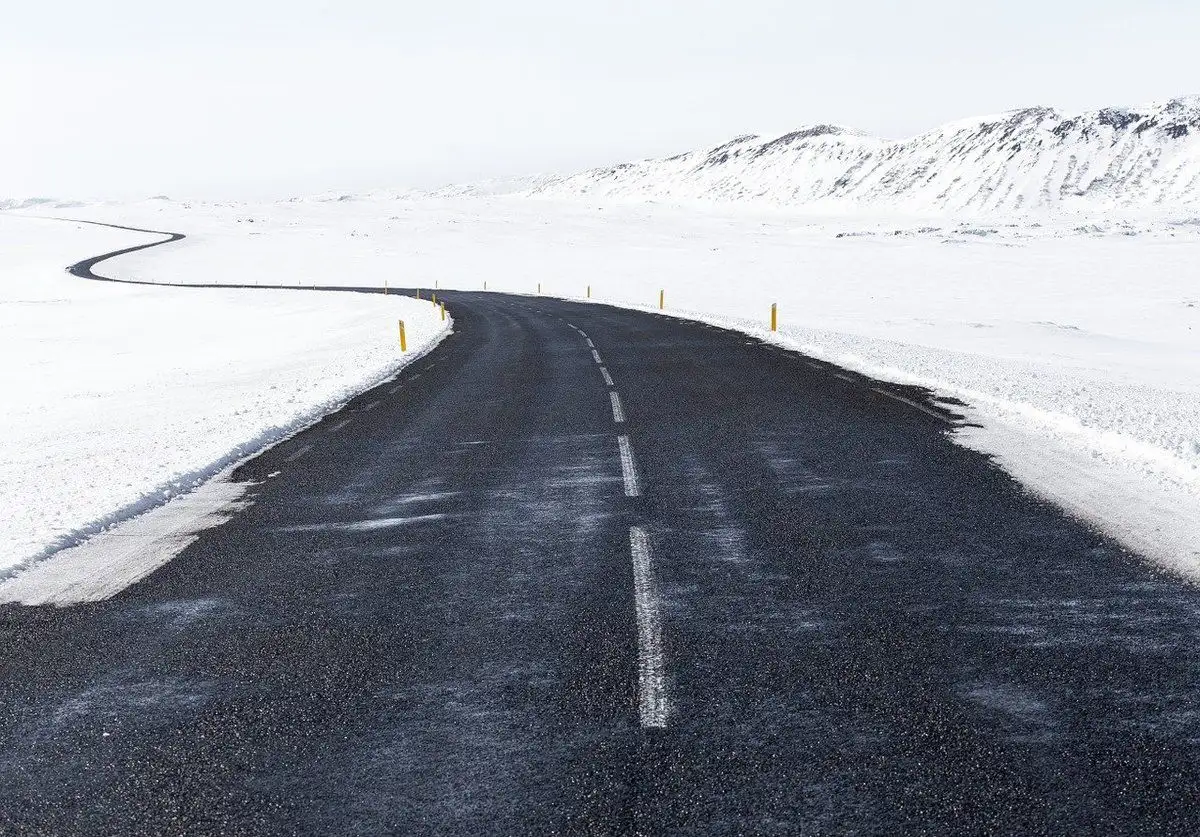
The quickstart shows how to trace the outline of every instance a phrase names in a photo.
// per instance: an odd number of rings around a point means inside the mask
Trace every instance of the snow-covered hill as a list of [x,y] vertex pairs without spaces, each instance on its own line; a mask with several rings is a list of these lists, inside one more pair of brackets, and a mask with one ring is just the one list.
[[84,205],[76,201],[65,201],[52,198],[33,197],[31,198],[0,198],[0,211],[14,210],[18,211],[63,208],[74,208]]
[[598,169],[549,180],[532,188],[531,194],[560,198],[586,196],[619,198],[736,201],[751,200],[842,209],[890,208],[938,212],[1017,212],[1052,209],[1168,209],[1200,206],[1200,96],[1191,96],[1135,109],[1110,108],[1068,117],[1050,108],[1032,108],[955,122],[906,141],[883,140],[840,127],[820,125],[774,137],[743,136],[712,149]]

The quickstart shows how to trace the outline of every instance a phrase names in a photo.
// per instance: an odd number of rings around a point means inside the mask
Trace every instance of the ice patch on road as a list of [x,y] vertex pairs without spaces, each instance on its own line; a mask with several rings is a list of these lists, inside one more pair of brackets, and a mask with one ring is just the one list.
[[1044,741],[1050,738],[1058,726],[1047,704],[1024,686],[1013,683],[983,682],[968,684],[962,687],[962,695],[985,712],[994,716],[1006,726],[1013,728],[1012,739],[1026,741]]
[[871,561],[878,564],[890,564],[899,563],[907,560],[907,556],[892,543],[884,541],[873,541],[867,546],[867,551]]
[[459,492],[439,492],[415,494],[406,495],[395,499],[392,503],[397,506],[445,500],[458,496]]
[[401,527],[427,522],[434,522],[447,519],[451,516],[442,512],[420,515],[396,517],[386,517],[361,521],[302,524],[284,527],[278,531],[289,532],[317,532],[321,531],[360,532],[368,532]]
[[827,494],[834,492],[834,485],[827,479],[810,468],[806,461],[795,454],[799,440],[804,438],[804,429],[799,429],[790,434],[776,434],[759,441],[757,447],[777,479],[780,490],[787,494]]
[[141,713],[163,713],[173,715],[197,709],[211,698],[213,687],[210,683],[179,678],[158,678],[131,682],[112,681],[95,685],[66,700],[53,709],[48,718],[51,728],[75,724],[81,719],[92,719],[100,726],[114,723],[114,716],[128,710]]
[[746,535],[729,509],[726,497],[715,477],[703,467],[697,459],[690,458],[688,468],[688,476],[691,488],[700,501],[691,510],[711,521],[695,534],[713,547],[705,553],[718,561],[737,564],[747,561]]
[[205,598],[187,599],[171,600],[147,606],[142,612],[146,616],[159,620],[163,625],[171,630],[180,631],[215,614],[227,610],[228,605],[223,599]]

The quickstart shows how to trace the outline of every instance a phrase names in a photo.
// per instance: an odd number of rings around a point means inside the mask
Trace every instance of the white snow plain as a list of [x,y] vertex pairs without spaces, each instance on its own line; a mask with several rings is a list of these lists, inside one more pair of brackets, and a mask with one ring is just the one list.
[[[654,310],[661,288],[670,313],[734,327],[880,378],[924,387],[967,403],[966,415],[981,426],[956,432],[959,442],[989,453],[1021,480],[1166,569],[1200,579],[1200,285],[1200,217],[1185,214],[1148,216],[1049,216],[963,221],[909,215],[822,215],[752,205],[675,207],[653,204],[589,204],[504,196],[446,198],[349,195],[262,205],[200,205],[164,201],[70,209],[78,217],[187,232],[187,241],[123,257],[108,268],[121,277],[181,282],[259,279],[265,283],[381,284],[386,280],[414,286],[535,293],[582,299],[589,284],[595,301]],[[780,304],[781,330],[773,336],[766,329],[771,302]]]
[[[70,262],[163,237],[74,223],[0,213],[0,386],[0,492],[6,507],[0,518],[0,578],[30,566],[43,557],[192,488],[231,463],[297,430],[429,349],[448,329],[431,305],[402,297],[304,291],[159,288],[86,281],[64,272]],[[186,263],[197,281],[285,283],[289,276],[264,264],[219,260],[229,253],[176,243],[157,248],[177,251],[160,264]],[[398,352],[397,320],[405,320],[410,353]],[[192,233],[183,216],[163,217],[168,230]],[[120,257],[96,268],[103,275],[120,274]],[[351,280],[343,262],[340,278]]]

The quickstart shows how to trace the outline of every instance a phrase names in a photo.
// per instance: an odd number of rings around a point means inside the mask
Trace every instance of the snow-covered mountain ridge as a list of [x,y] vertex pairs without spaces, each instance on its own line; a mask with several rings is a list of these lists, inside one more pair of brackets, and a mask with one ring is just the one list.
[[742,136],[711,149],[613,166],[546,180],[530,190],[530,194],[559,198],[580,196],[652,200],[757,201],[838,209],[887,208],[921,211],[1017,212],[1059,209],[1168,209],[1200,206],[1200,96],[1189,96],[1134,109],[1110,108],[1069,116],[1044,106],[954,122],[906,141],[882,140],[839,126],[819,125],[774,137]]

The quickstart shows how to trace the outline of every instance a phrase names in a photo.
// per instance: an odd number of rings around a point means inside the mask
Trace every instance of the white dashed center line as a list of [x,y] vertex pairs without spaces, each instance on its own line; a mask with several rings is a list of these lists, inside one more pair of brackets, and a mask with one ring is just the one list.
[[289,462],[293,462],[304,456],[313,449],[311,445],[306,445],[296,451],[288,457],[287,457],[285,461]]
[[640,722],[644,728],[666,728],[668,715],[661,627],[658,602],[652,577],[652,557],[649,536],[641,526],[633,526],[630,530],[630,541],[633,564],[638,645],[638,689]]
[[370,411],[378,407],[380,402],[378,401],[373,401],[365,406],[363,410],[365,412]]
[[623,477],[625,494],[629,497],[636,497],[641,496],[640,486],[632,449],[628,436],[620,435],[618,441]]
[[[638,698],[640,722],[643,727],[661,729],[667,726],[668,713],[660,609],[653,581],[650,537],[643,526],[631,526],[630,543],[633,566],[638,652]],[[625,495],[632,498],[641,497],[641,488],[631,443],[628,435],[617,435]],[[623,425],[627,420],[619,393],[592,340],[581,330],[572,325],[584,337],[606,385],[612,389],[608,392],[614,423]]]
[[333,433],[338,431],[348,425],[351,421],[351,419],[347,419],[342,421],[330,428],[328,432]]
[[625,423],[625,416],[620,398],[617,392],[609,392],[613,417],[615,423]]

